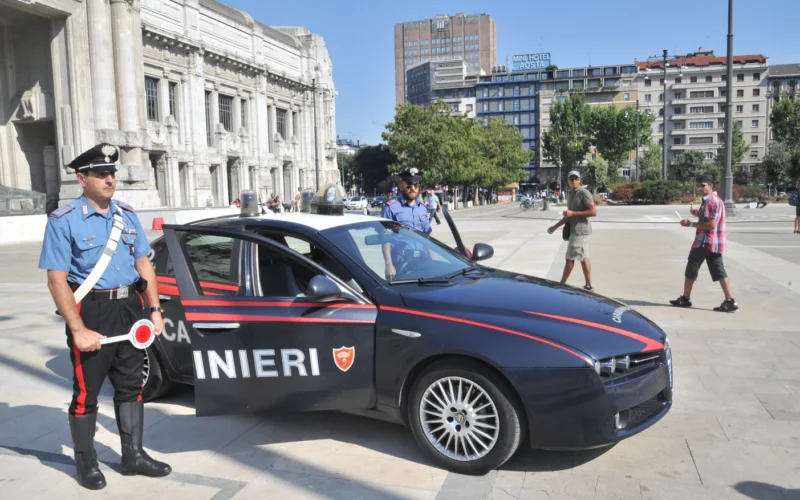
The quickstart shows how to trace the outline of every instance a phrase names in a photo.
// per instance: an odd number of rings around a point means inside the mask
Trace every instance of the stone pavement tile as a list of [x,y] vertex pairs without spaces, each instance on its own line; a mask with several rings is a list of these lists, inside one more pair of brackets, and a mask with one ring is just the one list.
[[706,389],[698,389],[684,394],[673,401],[673,406],[671,411],[681,413],[686,412],[696,415],[701,414],[711,416],[723,415],[746,416],[752,416],[766,418],[771,418],[769,414],[757,397],[752,392],[743,392],[739,393],[714,391]]
[[769,378],[760,378],[739,376],[737,377],[721,377],[711,374],[700,374],[699,378],[705,388],[711,391],[718,392],[740,392],[744,391],[762,394],[782,394],[787,395],[791,393],[784,380]]
[[265,473],[273,470],[318,476],[325,476],[359,482],[369,482],[389,486],[404,487],[411,484],[420,489],[438,491],[447,476],[447,471],[411,461],[393,457],[373,456],[343,452],[333,453],[324,452],[316,453],[296,453],[281,451],[273,464]]
[[705,341],[707,345],[714,353],[726,355],[735,354],[741,354],[748,355],[753,353],[766,354],[770,354],[779,356],[800,355],[800,347],[791,342],[790,334],[786,333],[783,340],[775,339],[768,339],[761,337],[737,338],[712,338]]
[[389,486],[367,482],[359,482],[325,476],[284,471],[268,470],[262,476],[248,485],[235,496],[233,500],[263,500],[264,498],[286,500],[436,500],[438,489],[427,490],[422,488],[403,486]]
[[27,447],[30,443],[67,425],[66,416],[61,410],[49,407],[40,407],[30,412],[25,412],[15,417],[6,420],[0,428],[0,446]]
[[568,470],[559,472],[538,472],[526,474],[524,483],[518,497],[521,500],[533,500],[548,499],[552,500],[585,499],[593,499],[600,477],[587,475],[577,477],[573,477]]
[[36,459],[24,457],[0,456],[0,497],[11,499],[48,498],[48,492],[57,491],[61,489],[68,489],[70,484],[75,483],[71,476],[76,473],[74,466],[54,463],[42,463]]
[[691,454],[685,440],[672,438],[662,439],[649,437],[646,430],[643,433],[621,442],[602,455],[584,464],[578,464],[571,470],[574,475],[615,475],[622,471],[628,476],[640,479],[647,478],[658,480],[667,480],[691,484],[700,484]]
[[726,437],[732,442],[765,446],[773,446],[787,448],[800,448],[800,425],[795,421],[788,421],[747,417],[733,417],[721,415],[718,419]]
[[158,493],[159,498],[174,500],[209,500],[219,493],[220,489],[211,486],[197,485],[177,482],[172,482]]
[[701,441],[687,440],[704,486],[732,486],[741,481],[758,481],[784,488],[800,488],[800,448],[789,448],[772,446],[752,445],[745,442],[723,441]]
[[756,392],[758,398],[770,414],[776,420],[800,422],[800,401],[795,395],[781,395],[760,393]]
[[744,493],[737,491],[735,487],[690,485],[679,483],[648,480],[640,481],[641,500],[707,499],[712,500],[786,500],[780,490],[766,485],[757,487],[745,485]]
[[491,483],[491,488],[486,500],[516,500],[520,495],[524,485],[527,472],[501,470],[496,471]]
[[689,438],[704,439],[727,439],[726,435],[721,426],[718,420],[715,416],[689,412],[680,412],[670,411],[666,416],[647,430],[643,432],[641,436],[656,439],[666,439],[681,440]]

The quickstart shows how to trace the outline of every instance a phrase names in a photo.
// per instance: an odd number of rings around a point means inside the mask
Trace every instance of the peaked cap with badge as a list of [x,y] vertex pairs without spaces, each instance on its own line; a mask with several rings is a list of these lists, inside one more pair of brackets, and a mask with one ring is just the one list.
[[399,176],[401,180],[407,183],[414,184],[420,184],[421,180],[421,176],[417,168],[410,168],[400,173]]
[[117,172],[116,162],[119,158],[119,152],[118,148],[112,145],[103,143],[95,146],[80,155],[67,165],[67,168],[71,168],[75,173],[92,171],[99,172]]

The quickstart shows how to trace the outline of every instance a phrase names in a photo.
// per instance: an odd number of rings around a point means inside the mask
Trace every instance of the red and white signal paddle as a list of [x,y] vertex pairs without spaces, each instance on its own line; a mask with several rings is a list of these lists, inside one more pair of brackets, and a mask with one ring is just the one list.
[[155,338],[155,325],[149,320],[143,319],[135,322],[128,334],[115,336],[106,338],[100,340],[100,344],[103,345],[126,341],[130,341],[133,346],[138,349],[143,350],[149,347],[153,342]]

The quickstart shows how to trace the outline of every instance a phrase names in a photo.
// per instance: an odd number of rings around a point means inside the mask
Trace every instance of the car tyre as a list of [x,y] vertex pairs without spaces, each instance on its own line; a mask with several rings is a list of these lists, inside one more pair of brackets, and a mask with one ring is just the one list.
[[143,401],[150,401],[158,398],[164,395],[172,389],[173,385],[172,381],[168,378],[163,368],[158,354],[155,348],[152,346],[145,350],[145,358],[143,370],[143,384],[142,397]]
[[[503,465],[518,450],[524,434],[523,413],[512,390],[496,373],[476,362],[450,360],[436,363],[427,368],[417,377],[409,392],[407,421],[417,442],[434,461],[450,471],[463,474],[482,475]],[[440,416],[433,413],[439,412],[427,402],[443,396],[436,392],[443,386],[449,392],[450,383],[462,382],[462,392],[458,397],[445,401],[433,401],[438,405],[443,402],[459,402],[462,406],[454,405],[443,410],[457,410],[455,418],[444,423],[454,415],[452,411],[439,422],[423,422],[423,416],[436,420]],[[491,441],[480,435],[483,445],[491,444],[488,451],[477,442],[478,435],[472,434],[469,442],[461,432],[470,432],[467,426],[470,421],[474,422],[473,429],[486,430],[495,440]],[[446,439],[441,436],[447,432],[454,436],[461,436],[462,448],[467,447],[467,454],[456,455],[457,447],[451,445],[443,450],[442,445]],[[447,431],[433,432],[441,425],[454,425],[457,432]],[[500,423],[494,435],[485,425],[492,422]],[[480,400],[470,401],[479,388],[484,394]],[[468,384],[473,384],[474,394],[465,398]],[[488,412],[485,408],[477,413],[473,411],[491,402]],[[459,412],[465,421],[459,428],[457,424]],[[420,409],[424,404],[426,412],[421,413]],[[488,417],[492,410],[497,417]],[[459,394],[454,385],[453,394]],[[470,420],[475,417],[481,420]]]

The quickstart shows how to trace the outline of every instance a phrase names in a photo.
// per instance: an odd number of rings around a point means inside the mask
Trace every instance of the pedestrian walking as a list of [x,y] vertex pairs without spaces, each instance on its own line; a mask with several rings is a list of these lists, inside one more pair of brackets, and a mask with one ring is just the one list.
[[127,335],[136,321],[149,317],[155,325],[155,334],[160,335],[164,328],[155,272],[148,256],[151,249],[142,226],[132,207],[113,198],[116,187],[116,162],[120,154],[115,146],[101,144],[85,152],[68,165],[75,173],[84,193],[81,197],[51,213],[48,219],[38,268],[47,270],[49,290],[66,325],[66,340],[73,368],[73,396],[68,411],[78,483],[89,489],[96,490],[106,487],[106,480],[99,468],[94,443],[98,405],[97,398],[106,375],[114,386],[114,406],[121,443],[121,471],[124,475],[167,476],[171,471],[170,465],[151,459],[142,447],[144,411],[142,399],[144,351],[137,349],[129,341],[101,345],[100,340],[110,336]]
[[700,267],[705,261],[710,272],[712,281],[719,282],[725,297],[724,302],[713,310],[721,312],[733,312],[739,309],[738,305],[732,295],[730,281],[726,273],[722,257],[726,247],[726,228],[725,207],[723,202],[715,190],[712,177],[706,174],[702,174],[697,177],[696,187],[703,200],[699,209],[690,208],[691,215],[698,217],[698,222],[691,222],[685,219],[680,221],[681,226],[695,228],[696,232],[695,238],[690,251],[685,272],[684,289],[683,295],[669,302],[675,307],[692,307],[691,294],[694,282],[697,280]]
[[442,224],[437,214],[441,209],[441,205],[439,200],[436,194],[432,189],[427,192],[427,203],[429,214],[429,220],[435,220],[438,225]]
[[799,197],[800,187],[796,187],[796,189],[789,194],[788,198],[788,202],[790,206],[794,206],[796,210],[796,216],[794,222],[794,234],[800,234],[800,203],[798,199]]
[[567,253],[565,257],[566,261],[561,280],[561,284],[565,284],[574,268],[575,260],[580,261],[585,279],[584,290],[593,291],[591,272],[591,262],[589,256],[589,237],[592,233],[592,227],[589,218],[597,216],[596,207],[591,193],[581,185],[581,174],[577,171],[570,171],[568,175],[569,191],[567,195],[567,209],[562,213],[563,217],[558,223],[548,229],[548,233],[552,234],[560,227],[566,224],[569,228]]

